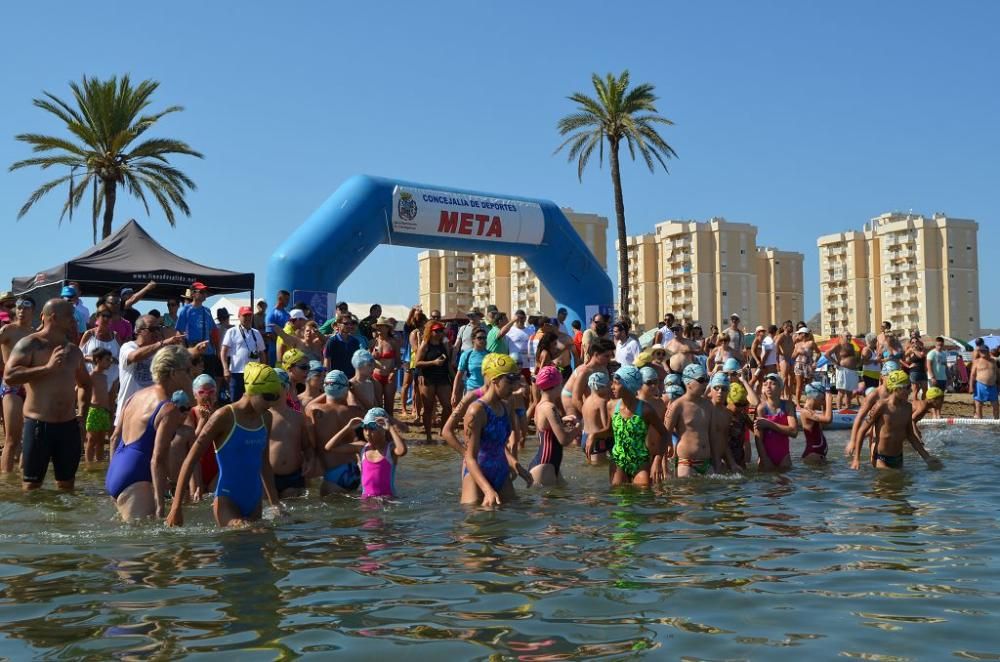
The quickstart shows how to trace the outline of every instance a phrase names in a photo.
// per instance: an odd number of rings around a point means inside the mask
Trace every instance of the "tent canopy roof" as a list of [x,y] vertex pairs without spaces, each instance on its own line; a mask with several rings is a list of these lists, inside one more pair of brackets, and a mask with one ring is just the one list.
[[253,291],[255,277],[253,273],[241,273],[208,267],[176,255],[159,244],[133,219],[109,237],[73,259],[30,276],[12,279],[14,293],[25,293],[71,281],[79,282],[82,290],[80,296],[101,296],[126,285],[137,291],[152,279],[158,285],[148,298],[160,300],[179,295],[197,280],[208,286],[211,294],[218,294]]

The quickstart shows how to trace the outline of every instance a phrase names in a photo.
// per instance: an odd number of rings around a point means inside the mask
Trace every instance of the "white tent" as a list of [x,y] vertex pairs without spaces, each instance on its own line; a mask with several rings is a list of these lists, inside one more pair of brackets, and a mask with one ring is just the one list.
[[[230,315],[232,323],[236,323],[237,314],[240,307],[252,305],[249,299],[241,297],[221,296],[210,305],[213,319],[217,319],[217,312],[219,308],[226,308]],[[383,316],[395,318],[397,322],[397,328],[401,328],[409,314],[410,306],[394,304],[381,304],[383,311]],[[347,302],[350,311],[360,319],[368,316],[372,303]]]

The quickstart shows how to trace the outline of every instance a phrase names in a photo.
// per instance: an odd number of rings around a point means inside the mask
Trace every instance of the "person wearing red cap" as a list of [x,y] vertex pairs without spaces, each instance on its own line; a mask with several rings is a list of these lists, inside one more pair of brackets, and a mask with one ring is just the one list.
[[243,372],[249,362],[267,363],[267,354],[265,341],[262,335],[252,326],[253,310],[248,306],[243,306],[238,310],[239,324],[228,329],[222,341],[220,357],[224,376],[229,385],[231,401],[236,403],[243,396],[244,390]]
[[190,347],[194,346],[203,341],[209,341],[208,347],[203,354],[204,372],[219,380],[223,375],[222,365],[218,355],[220,342],[218,331],[210,310],[203,305],[208,295],[207,286],[197,281],[191,284],[192,303],[179,311],[175,327],[177,334],[185,334],[186,343]]

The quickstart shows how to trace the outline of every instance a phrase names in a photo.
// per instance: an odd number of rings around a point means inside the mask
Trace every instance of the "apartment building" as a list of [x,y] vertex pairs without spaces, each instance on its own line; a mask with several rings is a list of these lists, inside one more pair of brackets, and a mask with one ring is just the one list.
[[973,220],[950,218],[940,212],[928,218],[917,214],[885,213],[870,220],[862,230],[819,237],[821,311],[823,332],[827,334],[845,330],[862,333],[877,329],[883,321],[890,321],[895,329],[915,330],[932,335],[942,334],[966,340],[979,332],[978,255],[978,224]]
[[627,238],[630,285],[629,315],[639,328],[650,328],[668,312],[680,319],[719,324],[736,312],[747,325],[773,322],[775,310],[787,314],[800,310],[794,318],[800,320],[803,300],[802,279],[802,255],[768,248],[762,254],[756,245],[757,228],[751,224],[730,222],[719,216],[704,222],[689,220],[670,220],[657,224],[653,233]]
[[[437,307],[446,316],[460,315],[473,305],[482,308],[494,304],[506,311],[524,310],[530,314],[537,312],[555,313],[555,303],[553,297],[523,259],[513,256],[482,254],[471,254],[449,251],[431,250],[418,254],[420,300],[426,312]],[[601,265],[607,268],[607,240],[608,218],[596,214],[576,212],[569,208],[562,208],[563,212]],[[458,263],[466,265],[465,269],[458,269]]]

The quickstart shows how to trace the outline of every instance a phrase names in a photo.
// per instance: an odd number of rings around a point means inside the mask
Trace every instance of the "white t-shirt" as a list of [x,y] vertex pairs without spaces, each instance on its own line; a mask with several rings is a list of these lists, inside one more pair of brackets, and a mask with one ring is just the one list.
[[620,343],[616,341],[615,361],[622,366],[627,365],[633,365],[635,359],[641,351],[640,345],[634,337],[630,336],[624,342]]
[[763,365],[767,366],[776,365],[777,363],[777,356],[774,339],[769,336],[765,336],[761,343],[761,347],[763,356]]
[[[119,370],[118,365],[120,350],[120,346],[115,336],[110,341],[103,341],[99,340],[95,331],[81,348],[84,355],[88,356],[101,347],[111,352],[114,361],[109,367],[106,372],[109,388],[118,377]],[[92,363],[86,361],[85,366],[88,373],[92,373],[95,367]]]
[[666,345],[674,339],[675,335],[667,326],[663,326],[659,331],[660,340],[658,342],[665,347]]
[[133,340],[122,345],[119,355],[119,381],[120,385],[118,399],[118,404],[115,421],[116,425],[121,422],[122,414],[128,401],[135,393],[153,384],[153,380],[151,372],[152,354],[142,361],[134,362],[128,360],[134,350],[139,349],[138,344]]
[[264,339],[256,329],[245,329],[240,325],[236,325],[227,330],[222,342],[222,346],[227,348],[229,367],[231,373],[242,374],[247,364],[252,360],[249,354],[256,352],[259,356],[265,349]]
[[508,331],[506,335],[511,357],[517,360],[519,367],[524,368],[529,367],[529,344],[530,336],[527,329],[521,329],[516,326],[512,326]]

